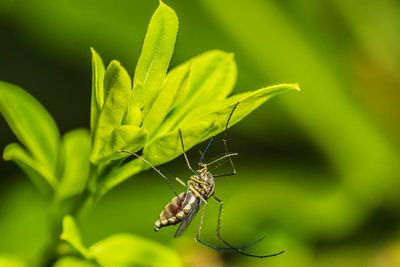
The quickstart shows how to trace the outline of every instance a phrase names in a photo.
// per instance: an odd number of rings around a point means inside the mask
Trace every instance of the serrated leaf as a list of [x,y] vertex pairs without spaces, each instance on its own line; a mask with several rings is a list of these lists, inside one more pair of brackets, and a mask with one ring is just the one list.
[[231,96],[221,101],[214,102],[200,107],[188,116],[187,119],[188,122],[195,120],[214,122],[216,127],[211,135],[216,135],[224,130],[229,116],[235,104],[239,103],[233,114],[228,127],[230,127],[237,123],[266,101],[271,98],[279,94],[289,91],[300,90],[297,84],[281,84],[263,88],[258,90],[243,93]]
[[56,168],[59,142],[59,133],[56,125],[52,117],[38,101],[29,94],[19,87],[8,83],[0,82],[0,113],[2,113],[8,124],[21,143],[25,146],[34,158],[48,168],[52,173]]
[[90,162],[89,160],[90,156],[90,137],[88,131],[83,129],[78,129],[68,133],[63,136],[62,149],[63,168],[59,187],[57,193],[58,197],[62,199],[70,197],[83,191],[89,174]]
[[[167,134],[160,136],[153,142],[146,146],[143,152],[144,157],[148,160],[154,165],[159,165],[169,161],[177,157],[183,153],[178,129],[177,129]],[[185,126],[181,130],[186,151],[195,145],[203,141],[211,136],[218,128],[214,122],[206,121],[202,121]]]
[[4,151],[3,158],[6,160],[11,160],[15,162],[19,166],[23,169],[28,176],[41,192],[46,193],[50,192],[57,187],[57,181],[52,172],[45,166],[41,163],[31,157],[26,151],[23,147],[16,143],[12,143],[7,146]]
[[[178,27],[178,19],[174,11],[161,1],[157,9],[153,15],[149,24],[142,49],[135,71],[134,80],[133,84],[136,89],[134,93],[135,100],[139,103],[141,109],[144,108],[143,110],[145,114],[147,113],[160,89],[165,77],[174,48]],[[136,83],[140,83],[144,86],[136,88]]]
[[147,131],[138,127],[134,126],[127,125],[123,125],[114,129],[110,139],[107,143],[103,148],[99,154],[99,159],[96,161],[102,161],[120,159],[129,156],[128,154],[120,153],[117,151],[121,150],[125,150],[133,152],[137,151],[143,147],[146,141],[147,137]]
[[91,156],[91,161],[93,162],[99,157],[99,153],[104,145],[108,142],[114,129],[121,125],[127,105],[128,105],[131,93],[131,81],[129,75],[119,62],[115,61],[112,61],[107,68],[104,79],[104,93],[105,101],[99,116],[98,122],[97,122]]
[[174,251],[155,242],[128,234],[116,234],[100,241],[90,247],[90,253],[102,267],[125,267],[129,266],[168,267],[180,267],[182,264],[178,256]]
[[103,62],[101,58],[95,50],[91,47],[92,59],[92,83],[91,106],[91,117],[90,126],[91,132],[94,132],[98,117],[104,102],[104,91],[103,84],[104,80],[105,68]]
[[[236,103],[239,103],[235,111],[232,116],[229,127],[234,125],[263,103],[275,95],[291,90],[299,90],[298,84],[282,84],[268,87],[258,90],[241,94],[235,95],[226,99],[212,102],[208,104],[199,107],[188,116],[187,123],[181,127],[185,148],[187,150],[193,146],[209,138],[214,135],[216,135],[224,130],[228,119]],[[146,146],[143,153],[146,159],[148,159],[152,164],[157,165],[167,162],[182,154],[182,148],[180,142],[178,129],[175,129],[174,131],[159,137],[153,142]],[[199,123],[194,122],[199,121]]]
[[60,259],[52,266],[55,267],[98,267],[98,265],[92,262],[81,258],[71,257],[64,257]]
[[176,68],[169,72],[163,85],[161,90],[154,103],[152,107],[145,118],[142,127],[145,128],[149,133],[150,138],[161,124],[165,118],[172,109],[187,93],[187,81],[189,76],[190,64],[185,64],[181,66]]
[[157,135],[166,133],[173,129],[180,127],[186,120],[186,117],[194,110],[211,102],[221,100],[228,96],[232,91],[236,81],[237,71],[236,65],[232,54],[217,50],[212,50],[199,55],[185,63],[183,65],[190,65],[190,74],[188,79],[187,92],[184,99],[180,99],[181,103],[173,110],[157,133]]
[[63,219],[63,229],[60,238],[68,243],[86,258],[89,259],[91,258],[89,252],[85,246],[83,245],[79,229],[73,217],[69,215],[66,215]]

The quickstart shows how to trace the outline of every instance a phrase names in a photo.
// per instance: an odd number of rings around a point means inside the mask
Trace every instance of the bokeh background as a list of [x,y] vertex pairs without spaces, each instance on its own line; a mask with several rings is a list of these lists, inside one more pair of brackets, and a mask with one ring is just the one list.
[[[399,150],[400,134],[400,2],[393,0],[326,0],[256,0],[238,1],[218,0],[184,1],[165,0],[178,14],[181,23],[171,67],[206,50],[218,48],[235,54],[239,70],[236,92],[250,90],[277,83],[298,82],[303,90],[299,93],[290,93],[274,98],[230,130],[230,149],[241,154],[235,159],[238,175],[217,180],[217,195],[225,201],[222,234],[234,244],[241,244],[266,234],[266,240],[249,250],[254,253],[272,253],[284,249],[285,253],[277,257],[264,260],[249,258],[232,253],[220,253],[194,242],[197,219],[183,237],[173,240],[174,229],[165,229],[155,234],[152,229],[155,218],[173,195],[163,181],[151,171],[138,175],[117,187],[105,197],[82,226],[84,241],[88,245],[113,233],[126,232],[146,237],[175,248],[188,266],[220,267],[224,266],[331,267],[336,266],[385,267],[400,266],[400,154]],[[132,73],[138,57],[148,22],[157,5],[158,1],[42,0],[0,0],[0,79],[19,85],[36,97],[54,117],[62,133],[78,127],[88,128],[91,84],[90,47],[94,47],[106,62],[117,58]],[[26,177],[14,164],[2,161],[0,183],[0,251],[13,254],[33,264],[37,261],[49,235],[47,213],[48,205]],[[216,203],[209,208],[203,230],[203,238],[215,242]],[[163,166],[164,170],[181,177],[190,175],[181,157]],[[16,140],[2,117],[0,123],[0,148]],[[195,149],[189,155],[194,161],[199,156]],[[220,153],[223,146],[215,145],[213,153]]]

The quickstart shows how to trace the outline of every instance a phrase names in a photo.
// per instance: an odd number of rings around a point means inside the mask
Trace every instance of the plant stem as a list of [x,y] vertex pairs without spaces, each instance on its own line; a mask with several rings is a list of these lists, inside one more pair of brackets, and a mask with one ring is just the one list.
[[97,184],[97,180],[99,173],[98,168],[91,164],[89,176],[84,190],[73,206],[69,212],[69,214],[76,218],[78,220],[84,219],[87,215],[90,210],[94,207],[99,200],[98,194],[96,192]]
[[63,218],[66,214],[70,214],[79,221],[81,221],[86,218],[89,212],[98,202],[100,198],[99,194],[96,191],[96,179],[98,175],[98,171],[95,166],[91,165],[89,176],[85,189],[75,201],[73,205],[66,209],[62,200],[58,199],[55,195],[52,200],[52,204],[49,210],[50,229],[50,235],[51,237],[49,243],[44,251],[40,266],[49,267],[53,266],[62,255],[63,257],[65,253],[61,253],[59,248],[62,243],[60,236],[62,232],[62,224]]
[[62,229],[62,219],[61,204],[59,200],[55,197],[52,198],[51,204],[48,211],[48,216],[50,228],[50,238],[49,242],[44,250],[40,266],[49,267],[53,266],[59,257],[58,247],[60,243],[60,237]]

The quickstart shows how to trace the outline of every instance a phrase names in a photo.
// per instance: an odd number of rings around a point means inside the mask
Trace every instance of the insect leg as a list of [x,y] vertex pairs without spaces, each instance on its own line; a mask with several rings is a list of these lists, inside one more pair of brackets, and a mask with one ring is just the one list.
[[204,151],[204,152],[201,153],[201,156],[198,162],[198,163],[202,163],[204,159],[205,156],[210,148],[213,141],[215,137],[216,136],[212,136],[207,145]]
[[186,162],[189,169],[190,170],[195,174],[197,175],[197,174],[192,168],[189,161],[187,156],[186,153],[183,140],[182,133],[180,129],[179,128],[179,132],[182,148],[184,157],[185,157]]
[[207,204],[207,202],[204,198],[198,191],[196,188],[194,188],[189,182],[188,187],[188,191],[191,191],[197,198],[201,199],[201,201],[205,204]]
[[260,258],[264,258],[276,256],[283,253],[285,251],[281,251],[277,253],[265,255],[256,255],[247,253],[242,251],[243,248],[251,246],[259,242],[265,238],[265,236],[254,241],[246,244],[240,247],[235,247],[226,241],[221,237],[220,229],[222,212],[223,206],[223,201],[218,198],[214,196],[213,197],[219,204],[220,205],[219,210],[217,226],[217,238],[230,248],[237,252],[238,253],[246,256]]
[[229,158],[233,156],[237,156],[239,154],[237,153],[230,153],[228,154],[224,154],[224,155],[217,158],[211,162],[210,162],[206,164],[205,165],[205,166],[209,166],[219,162],[219,161],[223,160],[227,158]]
[[201,229],[203,222],[205,214],[206,208],[207,208],[207,204],[205,204],[205,206],[202,212],[202,213],[196,234],[195,239],[198,242],[210,248],[222,251],[236,251],[236,249],[231,248],[221,247],[214,245],[200,239]]
[[237,173],[233,162],[231,156],[235,156],[239,154],[235,153],[230,153],[229,151],[227,142],[228,138],[228,131],[229,123],[235,110],[239,104],[239,103],[240,102],[236,103],[231,112],[228,118],[227,122],[225,126],[225,130],[223,140],[225,152],[225,155],[211,162],[206,165],[210,165],[215,163],[223,159],[228,158],[230,164],[232,168],[232,171],[228,173],[220,174],[216,174],[212,176],[216,177],[229,176],[234,175]]
[[[229,153],[228,144],[227,145],[228,135],[228,131],[229,123],[233,114],[235,110],[239,104],[239,103],[240,102],[236,103],[230,114],[226,124],[223,141],[226,155],[230,154]],[[221,175],[219,176],[225,176],[234,175],[236,174],[236,170],[233,162],[231,157],[229,157],[229,161],[231,165],[232,169],[232,172],[227,174]]]
[[179,177],[175,177],[175,180],[183,186],[186,187],[186,185]]
[[176,197],[179,199],[179,196],[176,190],[168,178],[157,168],[147,160],[143,157],[133,152],[132,152],[125,150],[118,150],[118,152],[122,153],[126,153],[132,155],[133,155],[138,158],[142,160],[147,164],[161,176],[167,183],[172,190]]
[[[200,243],[210,248],[222,251],[229,251],[233,252],[239,250],[237,249],[242,249],[247,247],[250,245],[245,245],[238,248],[222,247],[217,246],[209,243],[201,239],[200,240],[201,229],[203,222],[205,214],[206,208],[207,208],[207,204],[206,203],[202,213],[196,234],[195,240]],[[262,240],[260,239],[261,240],[257,240],[254,242],[252,243],[256,243]],[[264,238],[263,236],[262,239]]]

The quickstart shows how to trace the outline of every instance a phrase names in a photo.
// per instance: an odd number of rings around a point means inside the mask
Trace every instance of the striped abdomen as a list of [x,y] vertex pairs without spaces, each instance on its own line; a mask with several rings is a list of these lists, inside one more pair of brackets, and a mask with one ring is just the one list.
[[174,225],[180,222],[184,218],[186,217],[187,213],[191,210],[192,206],[196,200],[196,198],[193,193],[189,191],[186,197],[186,192],[179,194],[179,198],[175,197],[166,205],[164,209],[161,213],[158,220],[155,223],[155,228],[154,226],[155,231],[159,231],[162,227],[170,225]]

